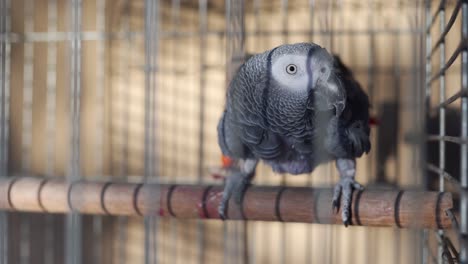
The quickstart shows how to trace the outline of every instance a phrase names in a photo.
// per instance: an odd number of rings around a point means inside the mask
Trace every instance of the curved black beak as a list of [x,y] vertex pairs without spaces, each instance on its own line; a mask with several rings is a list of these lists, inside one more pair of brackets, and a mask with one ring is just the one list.
[[333,111],[336,116],[341,116],[346,107],[346,92],[338,80],[329,79],[328,82],[323,82],[319,84],[313,89],[309,91],[309,98],[308,107],[312,109],[316,109],[320,111]]
[[309,91],[307,108],[311,109],[315,109],[319,111],[334,111],[335,116],[340,116],[346,108],[346,91],[338,77],[334,73],[333,59],[325,49],[311,49],[308,55],[307,68],[309,79],[308,89]]

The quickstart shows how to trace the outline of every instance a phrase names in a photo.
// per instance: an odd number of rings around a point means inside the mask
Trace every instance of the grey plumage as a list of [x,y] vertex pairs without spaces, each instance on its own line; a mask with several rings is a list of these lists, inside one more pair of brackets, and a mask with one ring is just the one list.
[[[297,174],[312,172],[317,165],[331,160],[348,159],[353,160],[370,150],[368,118],[369,103],[367,96],[338,57],[332,57],[326,50],[315,44],[300,43],[291,45],[283,45],[252,57],[242,65],[230,84],[227,96],[226,107],[218,125],[218,140],[223,154],[239,161],[252,161],[253,166],[242,166],[226,184],[224,195],[226,203],[234,192],[242,192],[252,176],[258,160],[264,160],[275,172]],[[342,175],[353,165],[337,166]],[[220,214],[224,216],[225,204],[220,207]],[[343,216],[346,225],[349,215],[347,211],[347,217]],[[353,172],[351,185],[355,185]],[[232,178],[242,179],[241,181]]]

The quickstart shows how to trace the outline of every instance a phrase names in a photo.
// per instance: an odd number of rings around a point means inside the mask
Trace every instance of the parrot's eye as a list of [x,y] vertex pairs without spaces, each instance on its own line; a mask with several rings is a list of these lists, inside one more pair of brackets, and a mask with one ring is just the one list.
[[286,68],[286,72],[291,75],[292,75],[296,74],[297,70],[297,66],[293,64],[289,64]]

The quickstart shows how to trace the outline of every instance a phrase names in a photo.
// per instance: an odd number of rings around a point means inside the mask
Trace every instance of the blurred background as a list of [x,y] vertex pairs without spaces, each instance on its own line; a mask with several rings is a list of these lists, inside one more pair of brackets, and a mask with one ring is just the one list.
[[[357,180],[369,188],[448,190],[456,195],[467,187],[468,58],[467,49],[468,5],[466,1],[294,0],[231,0],[219,1],[197,0],[68,0],[0,0],[0,177],[29,176],[64,177],[70,181],[84,179],[138,182],[202,183],[223,184],[211,176],[211,169],[221,166],[221,154],[217,143],[216,126],[224,106],[227,84],[239,65],[249,56],[285,43],[313,42],[340,56],[368,94],[372,105],[371,112],[379,121],[371,130],[372,152],[358,160]],[[456,231],[439,232],[410,229],[328,226],[311,224],[182,220],[152,217],[118,217],[69,214],[63,215],[2,212],[0,216],[0,263],[448,263],[454,255],[442,257],[450,242],[460,251]],[[332,186],[339,180],[333,164],[325,164],[309,175],[292,176],[275,174],[266,166],[260,163],[254,185]],[[466,199],[462,200],[461,231],[467,233]]]

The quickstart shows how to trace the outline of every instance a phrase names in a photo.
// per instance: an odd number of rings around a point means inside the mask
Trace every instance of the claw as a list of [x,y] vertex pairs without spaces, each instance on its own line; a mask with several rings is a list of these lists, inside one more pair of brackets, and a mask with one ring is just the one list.
[[337,200],[333,200],[332,205],[332,209],[335,214],[338,213],[339,209],[339,202]]
[[354,182],[353,184],[353,188],[360,191],[364,190],[364,186],[363,186],[357,182]]
[[355,160],[351,159],[337,159],[336,164],[338,170],[340,174],[340,181],[336,185],[334,190],[333,199],[333,204],[335,207],[335,201],[339,201],[342,196],[342,216],[342,220],[345,227],[352,224],[351,221],[351,210],[352,194],[354,189],[359,190],[364,190],[363,186],[354,180],[356,168]]
[[350,177],[344,177],[335,185],[334,196],[332,201],[333,211],[334,213],[338,213],[339,209],[339,203],[341,196],[343,200],[341,204],[342,204],[342,217],[343,223],[346,227],[351,224],[351,205],[353,189],[359,190],[363,190],[363,187],[353,179]]
[[227,219],[227,210],[229,202],[232,196],[236,204],[240,204],[243,198],[243,196],[248,186],[249,186],[251,177],[250,178],[248,174],[240,172],[236,172],[226,178],[226,181],[221,201],[218,208],[218,212],[220,219],[225,220]]
[[349,220],[345,220],[343,223],[346,228],[348,227],[349,224],[350,226],[350,221]]
[[222,201],[220,205],[218,208],[218,212],[220,219],[224,221],[225,220],[227,219],[226,214],[225,216],[226,212],[225,207],[226,209],[226,207],[224,203]]
[[342,187],[341,184],[337,184],[334,189],[333,197],[333,201],[332,204],[334,213],[338,213],[339,209],[339,202],[341,194]]

